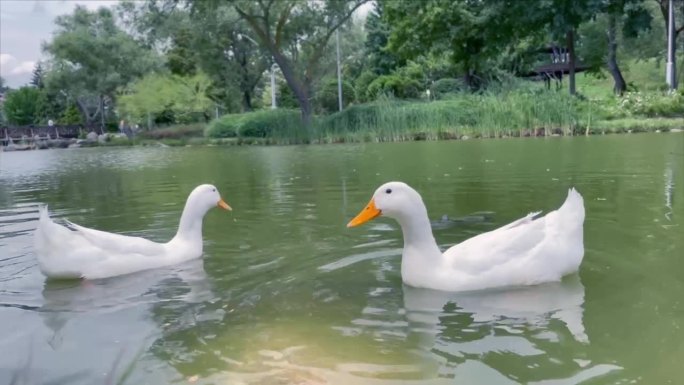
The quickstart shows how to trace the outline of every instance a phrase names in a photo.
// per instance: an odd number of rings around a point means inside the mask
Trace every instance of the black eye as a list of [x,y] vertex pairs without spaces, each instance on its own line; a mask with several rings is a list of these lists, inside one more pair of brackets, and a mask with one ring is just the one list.
[[216,191],[215,187],[214,189],[212,189],[213,192],[217,192]]
[[392,193],[392,189],[388,189],[390,188],[386,189],[386,191],[384,191],[388,194],[391,194]]

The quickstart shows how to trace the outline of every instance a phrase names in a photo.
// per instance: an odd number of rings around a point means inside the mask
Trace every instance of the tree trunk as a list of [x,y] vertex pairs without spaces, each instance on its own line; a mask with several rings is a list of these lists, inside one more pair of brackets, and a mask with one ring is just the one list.
[[574,31],[572,28],[567,31],[566,35],[566,39],[569,59],[568,61],[569,73],[569,91],[570,95],[576,95],[575,74],[575,60],[574,37]]
[[253,110],[253,107],[251,101],[251,96],[249,91],[245,90],[243,92],[243,103],[242,101],[244,113],[245,112],[249,112]]
[[97,109],[92,115],[88,113],[89,108],[88,107],[87,102],[78,97],[75,98],[76,104],[82,115],[85,124],[89,129],[94,123],[94,121],[100,111],[101,106],[98,102]]
[[307,129],[309,128],[311,120],[312,111],[312,107],[310,99],[310,90],[307,84],[299,80],[294,73],[287,60],[283,56],[279,54],[274,54],[274,58],[280,69],[288,85],[292,90],[299,103],[301,112],[302,122]]
[[609,15],[609,22],[607,34],[608,36],[608,47],[607,66],[614,80],[614,91],[616,95],[622,96],[626,89],[626,84],[617,62],[617,47],[616,28],[617,20],[616,22],[617,15]]

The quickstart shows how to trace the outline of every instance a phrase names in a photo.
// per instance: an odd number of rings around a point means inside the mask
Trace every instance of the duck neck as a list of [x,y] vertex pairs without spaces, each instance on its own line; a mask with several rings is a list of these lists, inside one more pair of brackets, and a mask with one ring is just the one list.
[[186,241],[199,241],[201,244],[202,238],[202,228],[204,213],[195,206],[191,204],[191,200],[187,201],[182,213],[177,233],[174,239],[182,239]]
[[409,215],[397,219],[402,229],[404,242],[404,257],[416,255],[425,261],[425,259],[441,259],[441,253],[432,233],[430,222],[424,206],[418,208]]
[[404,246],[401,266],[402,280],[409,285],[419,287],[429,287],[434,278],[436,272],[442,268],[442,254],[433,236],[426,209],[423,206],[416,209],[416,211],[402,218],[396,218],[401,225],[404,241]]

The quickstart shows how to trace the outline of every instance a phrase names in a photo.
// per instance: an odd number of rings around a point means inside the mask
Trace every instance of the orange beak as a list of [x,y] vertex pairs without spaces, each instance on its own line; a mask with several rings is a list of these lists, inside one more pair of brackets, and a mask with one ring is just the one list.
[[228,211],[232,211],[232,208],[222,199],[221,198],[217,204],[217,206],[223,209]]
[[354,227],[358,226],[375,218],[382,214],[381,210],[376,207],[373,199],[372,198],[365,208],[354,218],[347,224],[347,227]]

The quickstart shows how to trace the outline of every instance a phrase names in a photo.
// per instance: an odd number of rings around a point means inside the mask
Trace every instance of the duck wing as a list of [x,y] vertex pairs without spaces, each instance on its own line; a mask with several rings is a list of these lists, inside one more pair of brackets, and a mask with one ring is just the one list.
[[128,236],[87,228],[68,221],[65,221],[72,230],[88,241],[93,246],[106,250],[110,253],[118,253],[125,254],[132,253],[150,256],[159,255],[164,252],[164,248],[163,244],[154,242],[141,237]]
[[543,243],[547,236],[545,217],[537,219],[533,218],[540,213],[536,212],[492,231],[475,236],[449,248],[443,253],[449,265],[465,273],[478,274],[483,272],[514,261],[523,257]]
[[490,232],[484,233],[469,239],[448,249],[444,254],[448,264],[462,272],[469,274],[480,274],[486,271],[493,271],[497,269],[502,272],[523,269],[530,266],[531,258],[542,258],[536,266],[545,269],[549,272],[558,272],[565,274],[577,269],[583,257],[583,224],[585,213],[582,196],[573,188],[568,191],[567,198],[560,208],[550,212],[543,217],[537,218],[540,212],[533,213]]
[[46,276],[54,278],[99,278],[127,272],[152,266],[158,264],[159,258],[151,258],[155,256],[164,255],[164,245],[152,242],[142,238],[118,235],[91,229],[70,223],[71,229],[56,223],[50,219],[45,205],[40,210],[40,220],[34,235],[34,245],[40,269]]

